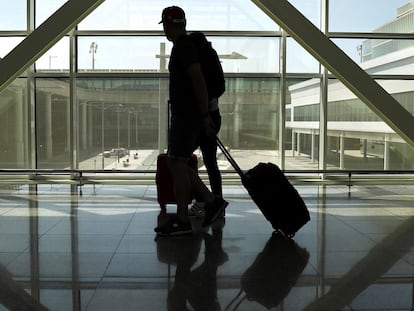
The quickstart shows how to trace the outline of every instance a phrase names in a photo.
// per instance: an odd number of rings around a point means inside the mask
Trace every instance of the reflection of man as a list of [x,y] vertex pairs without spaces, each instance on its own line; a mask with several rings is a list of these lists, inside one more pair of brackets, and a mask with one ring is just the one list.
[[[167,299],[167,310],[174,311],[182,311],[189,310],[186,305],[189,303],[195,311],[219,311],[221,308],[217,296],[217,268],[228,260],[228,255],[224,251],[222,247],[222,229],[224,225],[224,219],[221,219],[212,225],[212,234],[196,234],[179,237],[172,239],[161,237],[156,237],[158,260],[171,265],[176,265],[176,269],[173,286],[169,289]],[[193,266],[198,260],[201,247],[203,240],[205,249],[204,261],[197,267],[191,270]]]
[[204,237],[205,253],[204,262],[199,266],[191,271],[191,285],[188,298],[190,305],[197,311],[220,311],[221,307],[217,295],[217,270],[219,266],[223,264],[228,260],[228,256],[222,248],[222,228],[224,225],[224,218],[212,225],[212,235],[205,233]]
[[167,235],[179,235],[193,232],[188,215],[188,200],[192,192],[199,199],[206,203],[205,209],[206,213],[202,226],[207,228],[223,212],[228,203],[221,198],[214,195],[201,180],[196,171],[186,165],[197,146],[197,140],[202,131],[206,131],[208,135],[215,136],[215,132],[208,113],[208,98],[206,84],[202,73],[197,50],[191,39],[187,36],[185,12],[176,5],[163,9],[161,21],[166,38],[173,43],[169,64],[170,79],[169,84],[170,110],[170,116],[168,142],[168,158],[167,163],[173,177],[175,195],[177,203],[177,220],[172,220],[165,225],[154,229],[158,234]]
[[167,310],[172,311],[181,311],[188,310],[186,306],[191,284],[190,285],[191,268],[197,260],[199,255],[202,240],[202,236],[194,233],[193,235],[183,236],[172,239],[161,237],[156,237],[158,261],[172,265],[176,265],[176,269],[173,286],[168,290],[167,301]]

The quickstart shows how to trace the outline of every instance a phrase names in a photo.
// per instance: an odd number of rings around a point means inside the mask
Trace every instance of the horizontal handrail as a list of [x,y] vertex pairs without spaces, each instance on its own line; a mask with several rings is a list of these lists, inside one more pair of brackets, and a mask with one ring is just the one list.
[[[131,173],[142,174],[149,173],[151,174],[156,173],[156,170],[132,170],[110,169],[98,169],[100,170],[92,169],[0,169],[0,175],[10,174],[14,174],[18,175],[23,174],[34,174],[38,175],[61,174],[100,174],[122,174]],[[291,170],[287,169],[282,171],[286,174],[338,174],[342,175],[347,174],[376,175],[380,174],[391,175],[395,174],[410,175],[410,174],[414,175],[414,170],[362,170],[352,169],[348,170],[332,169],[318,170],[320,169],[298,170]],[[234,170],[220,170],[224,174],[235,173]],[[205,171],[202,169],[201,173]]]
[[[153,184],[155,181],[156,170],[131,170],[109,169],[100,170],[88,169],[0,169],[0,183],[4,184],[45,183],[55,183],[92,184],[96,183],[103,184],[123,183],[124,184]],[[282,170],[293,184],[344,184],[348,186],[355,184],[414,184],[414,170],[349,170],[330,169],[326,170]],[[221,170],[224,185],[225,184],[241,184],[239,175],[233,170]],[[208,181],[207,172],[203,170],[199,172],[202,179]],[[65,179],[64,175],[70,176]]]

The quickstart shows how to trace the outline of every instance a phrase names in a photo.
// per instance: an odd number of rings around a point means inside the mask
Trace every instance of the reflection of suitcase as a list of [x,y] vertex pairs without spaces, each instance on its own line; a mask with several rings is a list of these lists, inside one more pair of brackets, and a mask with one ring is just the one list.
[[[282,234],[274,231],[262,251],[257,256],[255,260],[247,270],[243,274],[241,278],[241,289],[237,296],[231,301],[225,310],[230,310],[231,305],[236,304],[232,310],[236,310],[245,298],[249,301],[255,301],[269,309],[274,308],[280,304],[288,295],[307,265],[310,255],[306,249],[301,247],[292,239],[287,238]],[[244,294],[243,300],[238,299]]]
[[[174,186],[172,177],[167,167],[167,154],[163,153],[158,155],[157,160],[156,180],[157,192],[157,199],[160,206],[162,210],[166,210],[166,204],[172,204],[176,203],[174,191]],[[193,154],[188,164],[194,169],[197,170],[197,155]],[[190,204],[193,198],[193,197],[187,199]]]
[[292,237],[304,225],[310,220],[310,214],[302,198],[277,165],[270,163],[259,163],[245,173],[241,169],[232,157],[221,141],[217,138],[217,142],[219,147],[241,178],[243,185],[264,216],[271,224],[274,229],[282,231],[285,235]]

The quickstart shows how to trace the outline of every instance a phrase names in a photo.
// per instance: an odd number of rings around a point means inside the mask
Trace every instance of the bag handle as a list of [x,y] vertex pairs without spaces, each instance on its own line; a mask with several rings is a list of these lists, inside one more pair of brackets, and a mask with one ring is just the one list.
[[233,157],[232,157],[230,153],[226,148],[222,142],[218,137],[216,137],[216,141],[218,146],[225,156],[230,163],[242,179],[246,178],[244,173]]
[[[247,297],[247,294],[243,292],[245,291],[242,289],[240,289],[240,290],[237,294],[230,302],[226,307],[224,310],[224,311],[228,311],[230,310],[235,311]],[[236,302],[237,302],[231,310],[230,307]],[[241,295],[244,293],[244,295],[242,296]],[[239,300],[239,301],[236,300],[240,299]],[[238,298],[240,298],[241,296],[241,299]]]

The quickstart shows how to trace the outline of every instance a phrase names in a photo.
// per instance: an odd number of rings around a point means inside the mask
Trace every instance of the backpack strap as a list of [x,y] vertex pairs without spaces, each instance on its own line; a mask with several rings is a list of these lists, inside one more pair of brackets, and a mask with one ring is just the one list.
[[193,32],[188,35],[193,41],[197,48],[201,48],[210,43],[211,46],[211,44],[203,33],[199,31],[194,31],[196,32]]

